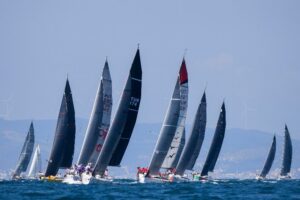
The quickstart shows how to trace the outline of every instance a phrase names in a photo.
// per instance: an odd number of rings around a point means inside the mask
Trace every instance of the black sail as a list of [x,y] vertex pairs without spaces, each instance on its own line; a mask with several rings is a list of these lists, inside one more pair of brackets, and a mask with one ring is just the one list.
[[202,176],[207,176],[208,174],[208,172],[213,172],[214,168],[218,158],[223,142],[225,133],[226,123],[226,114],[225,105],[223,102],[216,129],[209,152],[202,170],[201,175]]
[[71,167],[73,159],[75,139],[75,134],[76,130],[75,125],[75,112],[73,102],[72,95],[69,83],[67,79],[63,97],[58,118],[57,125],[51,152],[50,157],[48,161],[48,165],[44,176],[48,176],[52,175],[55,176],[60,168],[67,168]]
[[183,152],[180,158],[176,168],[176,174],[181,175],[183,175],[185,170],[188,169],[188,170],[192,170],[194,166],[200,152],[202,144],[204,139],[205,133],[207,113],[206,112],[206,97],[205,92],[201,98],[201,102],[198,107],[196,115],[194,119],[194,121],[191,134],[188,141],[183,150]]
[[104,172],[108,165],[113,166],[119,166],[124,154],[130,139],[133,129],[135,125],[139,108],[141,96],[142,76],[142,71],[140,57],[139,49],[138,49],[132,64],[129,76],[122,94],[121,99],[111,126],[110,127],[106,138],[99,156],[95,166],[93,174],[102,176]]
[[21,176],[19,175],[23,172],[26,172],[27,169],[33,152],[34,144],[34,129],[32,121],[24,143],[22,149],[21,154],[20,154],[16,168],[13,174],[13,178],[14,177]]
[[275,157],[276,149],[276,136],[274,135],[272,144],[270,149],[269,152],[268,156],[263,169],[260,175],[260,177],[265,178],[266,176],[269,172],[271,168]]
[[287,125],[285,125],[285,129],[284,146],[283,155],[282,166],[280,174],[282,176],[286,176],[290,173],[292,160],[292,144],[290,134]]

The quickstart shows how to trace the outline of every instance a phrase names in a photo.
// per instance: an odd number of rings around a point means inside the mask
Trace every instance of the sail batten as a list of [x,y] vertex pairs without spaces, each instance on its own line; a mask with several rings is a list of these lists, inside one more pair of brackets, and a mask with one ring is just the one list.
[[225,133],[226,123],[226,114],[225,105],[223,102],[221,109],[221,110],[218,121],[214,136],[205,162],[201,173],[201,176],[207,176],[208,174],[208,172],[213,172],[215,166],[221,149],[223,142]]
[[108,63],[106,60],[103,70],[101,79],[96,96],[93,108],[89,122],[78,161],[78,164],[86,165],[90,163],[94,166],[99,155],[105,140],[110,124],[111,115],[112,107],[112,83],[110,74],[109,69]]
[[192,170],[194,166],[200,152],[204,138],[205,134],[206,122],[206,97],[205,92],[204,92],[197,110],[194,120],[191,133],[188,141],[183,150],[183,152],[176,167],[176,174],[181,175],[183,175],[185,170]]
[[75,112],[74,107],[71,90],[68,79],[66,82],[65,91],[63,96],[59,114],[53,143],[46,171],[44,176],[51,176],[49,175],[55,176],[60,168],[70,168],[72,164],[74,151],[75,139],[75,134],[76,130],[75,125]]
[[122,159],[126,150],[128,144],[131,137],[132,132],[135,125],[139,108],[141,97],[141,88],[142,86],[141,81],[136,80],[142,80],[142,73],[140,57],[139,49],[138,49],[132,64],[129,75],[122,94],[117,111],[108,132],[107,137],[104,142],[103,147],[97,160],[93,173],[93,175],[98,175],[102,176],[108,166],[119,166]]
[[283,155],[282,166],[280,174],[282,176],[288,176],[290,172],[291,168],[292,158],[292,144],[290,134],[287,125],[285,125],[285,129],[284,144]]
[[260,177],[265,178],[266,176],[269,172],[271,168],[275,157],[276,149],[276,139],[275,135],[274,135],[271,147],[269,151],[268,156],[262,171],[260,175]]
[[29,130],[25,139],[25,141],[22,148],[21,154],[20,154],[16,168],[13,174],[13,177],[18,177],[22,174],[20,173],[26,172],[32,155],[34,146],[34,140],[35,140],[33,123],[31,122]]

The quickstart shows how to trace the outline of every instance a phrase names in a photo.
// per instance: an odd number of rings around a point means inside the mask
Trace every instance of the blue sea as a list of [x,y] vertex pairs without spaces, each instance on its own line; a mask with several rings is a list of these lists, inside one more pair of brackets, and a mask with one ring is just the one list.
[[31,181],[27,180],[21,181],[10,181],[6,180],[0,181],[0,199],[12,199],[16,200],[21,199],[141,199],[139,198],[148,199],[203,199],[251,199],[255,200],[262,199],[264,200],[269,199],[300,199],[300,180],[269,180],[265,181],[247,180],[235,180],[231,179],[227,180],[218,180],[203,182],[162,183],[151,183],[141,184],[129,179],[121,179],[105,183],[94,183],[87,185],[70,185],[56,182],[36,181]]

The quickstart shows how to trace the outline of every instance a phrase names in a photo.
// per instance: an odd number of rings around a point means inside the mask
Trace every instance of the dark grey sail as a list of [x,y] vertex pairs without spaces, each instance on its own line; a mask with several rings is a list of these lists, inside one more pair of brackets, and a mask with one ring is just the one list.
[[290,134],[287,125],[285,125],[285,129],[284,146],[283,155],[282,166],[280,174],[280,176],[288,176],[290,172],[291,168],[292,158],[292,144]]
[[75,112],[73,102],[72,95],[69,83],[67,79],[63,97],[58,118],[57,125],[51,152],[50,157],[48,161],[48,165],[44,176],[51,176],[49,175],[55,176],[60,168],[68,168],[72,166],[73,156],[74,153],[75,135],[76,130],[75,125]]
[[33,152],[34,144],[34,130],[33,123],[31,122],[29,130],[25,139],[25,141],[22,148],[21,154],[20,154],[16,168],[13,174],[13,178],[19,177],[20,176],[22,172],[26,172],[27,169]]
[[96,96],[91,116],[89,122],[80,154],[78,160],[78,164],[86,165],[90,163],[94,166],[99,155],[107,134],[110,123],[111,114],[112,106],[112,85],[111,78],[109,70],[108,62],[106,61],[104,66],[100,83]]
[[130,139],[136,121],[140,103],[141,96],[142,76],[142,71],[140,57],[139,49],[138,49],[134,58],[127,81],[120,100],[119,105],[111,126],[109,130],[95,167],[92,175],[98,175],[103,176],[104,173],[108,165],[113,166],[119,166],[124,154]]
[[276,136],[274,135],[272,144],[270,149],[269,152],[268,156],[263,169],[260,175],[261,178],[265,178],[266,176],[269,172],[271,168],[275,157],[276,149]]
[[155,150],[153,153],[152,158],[150,162],[149,169],[149,173],[154,174],[158,174],[161,167],[168,152],[170,146],[175,134],[177,127],[177,123],[179,118],[180,106],[180,97],[179,84],[179,80],[177,79],[175,87],[173,93],[172,98],[170,102],[164,122],[160,132],[159,137],[156,144]]
[[209,152],[202,170],[201,175],[202,176],[207,176],[208,174],[208,172],[213,172],[214,168],[218,158],[223,142],[225,133],[226,123],[226,113],[225,106],[224,102],[223,102],[216,129]]
[[205,134],[206,122],[207,117],[206,108],[206,98],[205,91],[202,97],[201,102],[198,107],[196,115],[193,122],[192,131],[188,141],[185,146],[182,154],[176,167],[176,174],[181,175],[183,175],[185,170],[192,170],[194,166],[200,152],[204,138]]

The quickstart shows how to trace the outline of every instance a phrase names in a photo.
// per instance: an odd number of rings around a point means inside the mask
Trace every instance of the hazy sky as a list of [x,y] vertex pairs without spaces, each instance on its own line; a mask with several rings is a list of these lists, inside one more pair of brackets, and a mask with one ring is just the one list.
[[300,1],[251,0],[247,1],[210,1],[160,0],[144,1],[140,0],[76,1],[54,1],[23,1],[1,0],[0,6],[0,116],[9,119],[53,119],[57,118],[66,78],[68,73],[73,95],[77,117],[89,118],[106,55],[108,57],[113,83],[113,109],[115,110],[137,47],[137,43],[140,43],[143,77],[142,100],[137,122],[162,122],[170,99],[184,51],[187,47],[186,59],[189,76],[189,102],[187,123],[191,123],[203,92],[207,84],[208,116],[208,127],[215,127],[221,104],[224,98],[226,103],[228,127],[232,127],[264,130],[282,134],[285,122],[289,125],[291,133],[300,138],[300,125],[299,121],[300,105],[300,24]]

